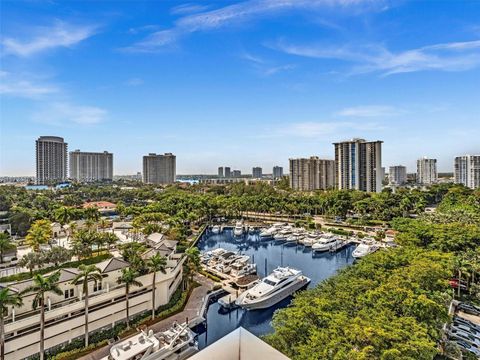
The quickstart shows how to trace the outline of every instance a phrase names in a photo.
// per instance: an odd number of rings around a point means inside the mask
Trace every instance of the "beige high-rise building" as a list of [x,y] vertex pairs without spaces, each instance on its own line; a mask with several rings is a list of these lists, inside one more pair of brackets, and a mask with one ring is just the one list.
[[455,183],[464,185],[472,189],[476,189],[480,188],[480,155],[466,155],[462,156],[455,157],[454,168],[454,179]]
[[438,179],[437,166],[437,159],[430,159],[425,157],[417,160],[417,183],[424,185],[429,185],[437,183]]
[[82,182],[109,181],[112,181],[113,177],[113,154],[106,151],[102,152],[81,152],[80,150],[76,150],[69,153],[69,165],[70,179]]
[[65,181],[67,178],[67,153],[68,145],[62,137],[50,136],[40,136],[36,141],[36,183],[40,185]]
[[154,153],[150,153],[150,154],[143,157],[143,182],[150,184],[171,184],[175,182],[176,178],[176,156],[171,153],[166,153],[163,155],[158,155]]
[[367,141],[363,139],[352,139],[352,140],[334,143],[335,149],[335,179],[337,189],[346,190],[352,189],[369,192],[380,192],[382,188],[383,175],[382,166],[382,141]]
[[389,169],[389,183],[392,185],[402,185],[406,183],[407,181],[407,171],[406,167],[401,165],[396,165],[398,166],[391,166]]
[[308,158],[289,159],[290,167],[290,187],[295,190],[308,191],[333,188],[335,184],[335,171],[334,173],[335,165],[334,160],[321,159],[315,156]]

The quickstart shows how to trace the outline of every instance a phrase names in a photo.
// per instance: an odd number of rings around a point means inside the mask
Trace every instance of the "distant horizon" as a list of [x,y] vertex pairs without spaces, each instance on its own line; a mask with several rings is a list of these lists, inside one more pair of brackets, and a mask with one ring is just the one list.
[[266,169],[278,165],[288,170],[288,158],[317,156],[328,159],[334,159],[333,142],[356,137],[383,141],[383,167],[401,164],[414,173],[417,159],[425,156],[438,159],[437,168],[442,172],[453,171],[454,156],[480,153],[480,2],[446,1],[339,0],[279,1],[271,0],[181,1],[165,2],[151,1],[45,2],[19,0],[2,2],[0,52],[0,176],[27,176],[35,172],[35,141],[41,134],[55,134],[64,138],[72,150],[113,152],[115,170],[120,174],[137,173],[143,154],[173,152],[177,157],[177,171],[183,173],[215,173],[220,165],[247,172],[256,165]]

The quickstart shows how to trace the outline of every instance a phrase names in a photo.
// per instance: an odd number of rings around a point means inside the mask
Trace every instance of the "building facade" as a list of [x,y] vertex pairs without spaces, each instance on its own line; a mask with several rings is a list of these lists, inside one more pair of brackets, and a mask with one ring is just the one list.
[[352,140],[334,143],[335,151],[335,179],[337,188],[343,190],[352,189],[369,192],[380,192],[382,188],[383,175],[382,166],[382,141],[367,141],[363,139],[352,139]]
[[113,154],[106,151],[102,152],[81,152],[79,149],[69,153],[69,165],[70,179],[82,182],[113,181]]
[[149,184],[173,184],[176,180],[176,156],[171,153],[166,153],[162,155],[158,155],[154,153],[150,153],[150,154],[143,157],[143,182]]
[[313,156],[309,158],[303,158],[291,159],[289,160],[290,166],[290,187],[293,189],[303,191],[308,191],[333,188],[335,185],[335,162],[332,160],[321,159],[318,157]]
[[67,167],[68,157],[67,153],[68,145],[62,137],[50,136],[40,136],[36,141],[36,184],[41,185],[65,181],[67,178]]
[[[66,344],[75,339],[82,338],[85,332],[84,322],[85,302],[82,292],[82,284],[73,284],[72,281],[78,273],[78,269],[69,268],[60,270],[60,278],[58,284],[62,292],[62,296],[50,292],[46,297],[45,326],[45,349],[55,353],[55,347]],[[116,283],[123,269],[130,265],[120,258],[112,258],[95,265],[101,270],[102,282],[89,283],[89,329],[91,333],[112,328],[114,325],[125,321],[126,311],[125,285]],[[40,317],[38,309],[32,311],[32,304],[35,294],[31,293],[23,296],[23,303],[21,307],[9,308],[5,318],[5,360],[12,360],[23,359],[39,353],[39,343]],[[183,258],[181,254],[176,254],[172,251],[167,260],[167,268],[165,273],[157,272],[156,279],[155,303],[157,307],[167,303],[181,282]],[[129,289],[130,317],[142,313],[148,313],[152,306],[152,274],[146,274],[136,278],[143,285]],[[11,291],[20,293],[33,283],[30,279],[7,285]]]
[[476,189],[480,188],[480,155],[465,155],[456,157],[454,163],[454,179],[455,183],[464,185],[472,189]]
[[229,167],[225,167],[224,170],[224,175],[227,179],[228,178],[232,176],[231,172],[231,168]]
[[283,167],[278,166],[274,166],[272,171],[272,175],[273,179],[279,179],[283,177]]
[[394,185],[402,185],[406,183],[407,181],[407,171],[406,167],[401,165],[396,165],[398,166],[391,166],[389,169],[389,184]]
[[260,167],[253,167],[252,170],[252,177],[255,178],[259,179],[262,178],[262,168]]
[[417,183],[424,185],[429,185],[437,183],[438,179],[437,164],[437,159],[431,159],[425,157],[417,160]]
[[218,167],[218,177],[222,178],[223,176],[224,178],[224,168],[222,167]]
[[241,177],[241,171],[239,170],[233,170],[232,175],[235,179],[236,178]]

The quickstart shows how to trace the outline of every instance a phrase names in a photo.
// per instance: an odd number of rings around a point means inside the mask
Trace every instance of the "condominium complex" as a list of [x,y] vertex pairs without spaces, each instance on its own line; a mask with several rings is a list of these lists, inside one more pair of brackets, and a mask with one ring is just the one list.
[[396,165],[398,166],[391,166],[389,169],[389,183],[392,185],[402,185],[406,183],[407,181],[407,171],[406,167],[401,165]]
[[82,182],[111,181],[113,180],[113,154],[106,151],[102,152],[81,152],[80,150],[76,150],[69,153],[69,165],[70,179]]
[[50,136],[40,136],[36,141],[36,183],[40,185],[65,181],[67,178],[67,151],[68,145],[62,137]]
[[262,168],[260,167],[253,167],[252,170],[252,177],[255,178],[259,179],[262,178]]
[[231,168],[229,167],[225,167],[224,170],[224,177],[228,178],[231,177],[232,173],[231,175]]
[[[75,268],[60,269],[60,278],[58,284],[61,290],[61,296],[51,292],[46,295],[45,314],[45,349],[54,354],[57,346],[66,344],[76,339],[82,339],[85,333],[85,300],[83,296],[81,283],[71,283],[80,271]],[[93,333],[97,331],[109,329],[115,325],[125,321],[126,313],[125,285],[116,283],[123,270],[130,265],[120,258],[112,258],[95,265],[100,269],[102,278],[101,282],[89,282],[89,332]],[[23,298],[23,305],[19,307],[8,306],[8,311],[5,315],[5,360],[23,359],[39,353],[40,314],[38,309],[32,311],[32,303],[36,293],[28,293]],[[169,301],[182,280],[182,268],[183,260],[181,254],[175,254],[176,242],[170,243],[164,242],[144,255],[147,256],[156,251],[167,257],[167,267],[165,273],[160,272],[156,273],[155,302],[156,306],[164,305]],[[136,280],[142,285],[131,288],[129,294],[130,318],[141,313],[146,314],[150,312],[152,307],[152,274],[140,275]],[[32,285],[32,279],[7,284],[12,292],[19,293]]]
[[480,155],[465,155],[456,157],[454,163],[454,179],[455,183],[462,184],[472,189],[480,188]]
[[306,191],[333,188],[335,184],[335,162],[332,160],[319,159],[321,158],[313,156],[309,158],[290,159],[290,185],[292,189]]
[[273,168],[272,175],[273,179],[279,179],[283,177],[283,167],[278,166],[274,166]]
[[424,185],[429,185],[437,183],[438,179],[437,166],[437,159],[431,159],[425,157],[417,160],[417,183]]
[[143,157],[143,182],[150,184],[171,184],[175,182],[176,178],[176,156],[171,153],[166,153],[163,155],[158,155],[154,153],[150,153],[150,154]]
[[352,140],[334,143],[335,149],[335,179],[337,188],[343,190],[353,189],[370,192],[380,192],[382,188],[383,175],[382,166],[382,141],[367,141],[363,139],[352,139]]
[[239,170],[233,170],[231,175],[236,178],[241,176],[241,171]]
[[224,178],[224,168],[222,167],[218,167],[218,177],[222,178],[223,176]]

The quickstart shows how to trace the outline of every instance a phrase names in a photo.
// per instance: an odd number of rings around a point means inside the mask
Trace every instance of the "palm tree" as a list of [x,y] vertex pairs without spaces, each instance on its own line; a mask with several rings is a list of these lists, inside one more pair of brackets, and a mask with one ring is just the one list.
[[47,220],[36,220],[32,225],[27,234],[26,239],[28,245],[32,247],[34,251],[39,251],[40,245],[45,244],[51,239],[53,235],[51,227],[51,223]]
[[55,210],[54,217],[57,222],[61,224],[62,230],[64,230],[64,226],[69,223],[72,217],[72,210],[65,206],[63,206]]
[[58,295],[62,295],[63,294],[61,290],[57,284],[61,273],[57,271],[49,276],[45,277],[39,274],[35,274],[33,278],[33,284],[24,290],[21,294],[30,293],[34,293],[35,295],[32,305],[32,307],[35,311],[40,306],[40,360],[44,360],[44,341],[45,319],[45,295],[50,292],[54,293]]
[[4,324],[4,318],[8,313],[8,306],[16,307],[22,306],[23,302],[20,294],[13,292],[9,288],[5,287],[0,290],[0,355],[2,360],[4,359],[4,354],[5,350],[4,347],[5,343]]
[[156,283],[156,273],[160,271],[164,274],[166,273],[167,259],[163,256],[157,253],[149,259],[148,258],[147,265],[149,270],[153,273],[152,280],[152,321],[155,317],[155,309],[156,309],[155,305]]
[[0,233],[0,263],[3,263],[4,255],[6,251],[15,249],[16,247],[11,241],[8,233],[2,233],[4,232]]
[[462,257],[458,256],[455,260],[454,267],[457,272],[458,276],[458,281],[457,294],[459,300],[460,298],[461,285],[462,275],[464,275],[464,273],[467,277],[468,267],[468,262]]
[[122,274],[117,280],[117,284],[124,284],[125,286],[126,309],[126,319],[127,329],[131,328],[130,327],[129,316],[130,318],[129,311],[129,294],[131,286],[137,286],[139,287],[144,285],[135,279],[140,275],[135,271],[129,268],[122,269]]
[[89,343],[89,327],[88,329],[89,322],[88,318],[89,300],[89,282],[92,281],[96,283],[102,281],[101,270],[94,265],[87,265],[83,264],[79,266],[79,272],[77,276],[72,280],[72,284],[82,284],[82,290],[84,298],[85,304],[85,347],[88,347]]
[[185,268],[185,272],[190,282],[193,280],[193,276],[195,272],[200,270],[201,266],[200,259],[200,252],[198,248],[194,247],[190,248],[185,251],[186,259],[185,264],[184,262]]

